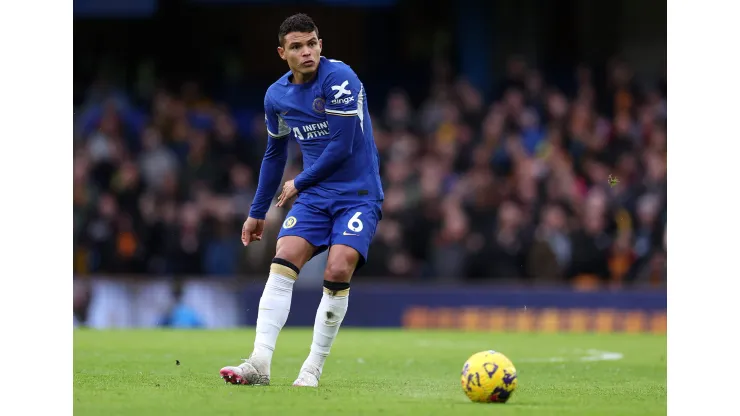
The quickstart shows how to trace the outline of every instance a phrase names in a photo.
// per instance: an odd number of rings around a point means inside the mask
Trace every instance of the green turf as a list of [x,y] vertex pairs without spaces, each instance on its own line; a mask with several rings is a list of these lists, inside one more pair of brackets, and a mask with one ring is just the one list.
[[[311,331],[307,329],[286,329],[281,333],[272,366],[272,385],[264,387],[226,385],[217,373],[223,365],[236,365],[251,352],[253,329],[233,331],[101,331],[77,330],[74,334],[74,411],[75,415],[378,415],[644,415],[666,414],[666,337],[651,335],[506,334],[418,331],[370,330],[343,328],[328,359],[319,389],[290,387],[311,343]],[[460,373],[463,363],[474,352],[493,348],[509,356],[518,370],[519,387],[507,404],[471,404],[460,388]],[[621,354],[610,361],[587,361],[590,349]]]

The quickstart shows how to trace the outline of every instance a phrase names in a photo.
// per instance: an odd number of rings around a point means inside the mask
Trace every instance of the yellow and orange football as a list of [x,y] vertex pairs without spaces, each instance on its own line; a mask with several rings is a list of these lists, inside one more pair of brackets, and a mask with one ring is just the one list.
[[503,403],[507,402],[518,385],[516,369],[513,364],[504,354],[491,350],[479,352],[471,356],[464,364],[461,375],[461,382],[463,390],[469,399],[474,402],[485,403]]

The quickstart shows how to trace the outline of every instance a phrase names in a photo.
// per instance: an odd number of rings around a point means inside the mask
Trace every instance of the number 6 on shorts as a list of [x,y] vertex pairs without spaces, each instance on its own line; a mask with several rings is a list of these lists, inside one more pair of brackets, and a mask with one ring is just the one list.
[[382,216],[381,205],[382,201],[336,201],[334,204],[336,211],[341,211],[335,219],[332,229],[329,246],[336,244],[345,245],[353,248],[359,252],[361,258],[357,268],[360,268],[366,262],[369,248],[374,237],[378,223]]
[[357,211],[349,220],[347,225],[350,230],[358,233],[362,230],[364,226],[362,222],[359,218],[362,212],[358,211]]

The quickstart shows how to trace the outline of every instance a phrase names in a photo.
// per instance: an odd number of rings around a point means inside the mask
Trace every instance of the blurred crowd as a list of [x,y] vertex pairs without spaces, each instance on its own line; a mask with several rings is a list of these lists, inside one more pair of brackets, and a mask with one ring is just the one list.
[[[506,77],[489,100],[463,79],[455,78],[447,66],[436,62],[428,98],[416,107],[401,88],[377,98],[368,85],[368,100],[384,100],[383,110],[372,114],[386,197],[383,216],[371,248],[369,262],[357,274],[385,279],[471,280],[502,279],[618,284],[632,282],[660,285],[665,284],[666,232],[666,101],[664,87],[639,85],[627,63],[617,60],[610,63],[605,77],[597,78],[588,66],[575,68],[572,92],[547,83],[545,75],[516,57],[508,62]],[[187,84],[179,92],[157,91],[145,112],[130,104],[125,93],[110,89],[94,88],[76,121],[74,161],[74,226],[75,268],[76,274],[107,273],[173,275],[244,276],[265,275],[274,252],[274,240],[288,210],[271,208],[263,241],[244,250],[239,233],[254,194],[266,141],[264,115],[258,110],[243,124],[230,109],[203,96],[195,84]],[[293,144],[284,180],[293,179],[302,168],[298,144]]]

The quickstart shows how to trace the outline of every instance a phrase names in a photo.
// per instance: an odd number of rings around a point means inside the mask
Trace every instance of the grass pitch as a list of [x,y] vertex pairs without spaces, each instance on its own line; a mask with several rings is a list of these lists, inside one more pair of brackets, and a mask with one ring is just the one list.
[[[311,329],[286,329],[281,332],[272,366],[272,385],[264,387],[226,385],[217,373],[223,365],[236,365],[251,352],[254,333],[252,328],[234,331],[106,331],[76,330],[74,336],[74,415],[344,415],[546,415],[663,415],[667,413],[666,362],[666,337],[657,335],[595,334],[542,334],[377,330],[342,328],[334,345],[318,389],[291,387],[310,346],[312,335]],[[469,402],[460,385],[460,369],[471,354],[486,349],[501,351],[513,361],[518,371],[519,386],[507,404],[476,404]]]

